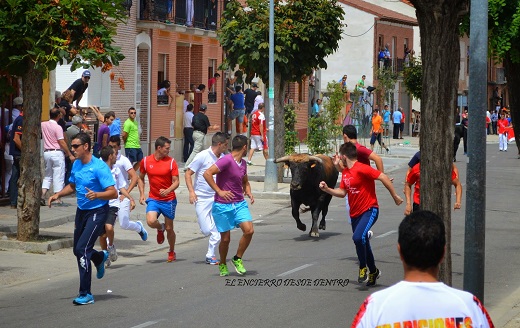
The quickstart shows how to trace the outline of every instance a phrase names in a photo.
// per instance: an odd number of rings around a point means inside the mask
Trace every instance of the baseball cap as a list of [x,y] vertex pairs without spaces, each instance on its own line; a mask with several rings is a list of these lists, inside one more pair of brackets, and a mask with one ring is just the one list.
[[207,105],[205,104],[201,104],[199,108],[199,110],[203,110],[203,111],[207,110]]
[[82,123],[83,120],[81,116],[77,115],[73,116],[72,120],[72,124],[75,125],[81,123]]
[[85,70],[82,74],[82,77],[90,77],[91,75],[90,71],[89,70]]
[[21,97],[16,97],[15,99],[14,97],[13,104],[15,106],[22,105],[23,103],[23,98]]
[[258,87],[257,83],[253,83],[252,82],[251,87],[256,88]]

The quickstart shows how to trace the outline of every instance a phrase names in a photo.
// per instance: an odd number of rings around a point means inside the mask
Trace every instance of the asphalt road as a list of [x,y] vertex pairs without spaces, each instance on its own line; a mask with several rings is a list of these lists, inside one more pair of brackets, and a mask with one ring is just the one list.
[[[378,197],[381,209],[380,216],[373,229],[375,236],[371,241],[377,264],[382,273],[378,286],[369,289],[357,283],[357,261],[350,228],[345,219],[344,199],[333,199],[329,211],[326,231],[322,231],[319,239],[312,239],[297,229],[288,208],[256,222],[254,239],[243,260],[248,273],[244,278],[234,273],[230,264],[231,275],[227,278],[219,277],[217,267],[204,264],[201,257],[207,245],[207,240],[197,240],[177,246],[177,262],[167,264],[165,250],[137,254],[120,252],[121,258],[110,267],[102,280],[93,279],[94,305],[72,306],[78,285],[78,279],[73,258],[55,279],[33,281],[4,290],[0,295],[0,327],[213,327],[220,326],[259,327],[332,327],[349,326],[362,301],[371,293],[398,282],[402,276],[402,268],[396,249],[397,229],[405,207],[396,207],[383,186],[378,182]],[[520,183],[518,161],[514,152],[503,154],[488,145],[486,269],[486,308],[498,309],[504,305],[504,300],[518,289],[520,277],[518,247],[520,203],[516,201],[516,192]],[[453,212],[452,235],[453,285],[461,289],[463,274],[464,218],[465,200],[463,196],[462,210]],[[390,174],[398,191],[402,190],[405,169],[399,169]],[[239,230],[232,232],[230,254],[234,254],[240,234]],[[463,156],[459,154],[459,168],[464,187],[466,170]],[[310,213],[302,214],[302,220],[310,227]]]

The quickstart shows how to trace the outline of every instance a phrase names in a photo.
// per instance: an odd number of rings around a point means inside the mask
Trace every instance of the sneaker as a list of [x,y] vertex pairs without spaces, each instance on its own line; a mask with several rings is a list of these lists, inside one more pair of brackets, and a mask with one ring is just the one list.
[[147,240],[148,236],[148,234],[143,225],[141,222],[142,221],[137,221],[137,224],[140,225],[141,229],[138,233],[141,237],[142,240],[145,241]]
[[220,263],[219,266],[220,275],[221,277],[225,276],[229,276],[229,273],[226,263]]
[[206,263],[211,265],[215,265],[219,264],[219,260],[216,259],[216,257],[206,257],[205,262],[206,260]]
[[92,304],[94,303],[94,299],[92,294],[88,294],[86,295],[80,295],[76,298],[73,300],[73,304],[78,305],[83,305]]
[[370,240],[373,236],[373,231],[369,230],[367,234],[368,236],[368,240]]
[[103,278],[103,277],[105,273],[105,263],[109,256],[109,253],[105,250],[103,250],[103,258],[100,264],[96,266],[97,272],[97,273],[96,277],[99,279]]
[[108,268],[111,264],[110,255],[105,262],[105,267]]
[[368,281],[366,284],[366,286],[375,286],[376,284],[376,280],[379,279],[380,275],[381,275],[381,271],[380,270],[376,268],[376,272],[374,273],[369,273],[368,276]]
[[367,282],[368,276],[367,278],[368,268],[366,267],[364,267],[359,269],[358,282],[361,283]]
[[172,262],[176,260],[176,253],[173,251],[169,251],[168,254],[167,262]]
[[236,271],[239,275],[243,275],[246,274],[246,269],[244,268],[242,259],[241,260],[240,258],[236,260],[232,259],[231,261],[234,266]]
[[162,244],[163,243],[165,239],[164,232],[164,223],[162,226],[162,229],[158,229],[157,232],[157,242],[158,244]]
[[115,246],[115,245],[110,246],[109,244],[108,248],[109,256],[110,261],[114,262],[117,261],[118,257],[117,252]]
[[250,161],[247,161],[247,165],[251,166],[252,165],[254,164]]

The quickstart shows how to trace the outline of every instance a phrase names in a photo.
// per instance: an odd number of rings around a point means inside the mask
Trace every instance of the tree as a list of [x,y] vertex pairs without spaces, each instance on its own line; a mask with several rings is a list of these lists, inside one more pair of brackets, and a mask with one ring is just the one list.
[[489,14],[489,48],[494,59],[498,61],[502,60],[505,70],[505,75],[507,79],[507,86],[509,90],[511,114],[515,136],[515,139],[520,159],[520,95],[518,91],[520,88],[520,2],[511,0],[489,0],[488,6]]
[[126,12],[123,6],[124,0],[38,0],[0,0],[0,27],[0,56],[3,60],[2,70],[10,74],[22,77],[24,104],[23,149],[20,165],[21,169],[18,185],[19,190],[18,207],[18,240],[28,240],[36,238],[39,233],[39,213],[42,181],[40,165],[35,165],[34,158],[40,158],[41,118],[43,89],[42,84],[49,71],[55,69],[58,63],[66,61],[72,65],[72,70],[82,67],[100,67],[105,73],[124,58],[118,47],[112,46],[117,24],[126,21]]
[[407,68],[406,66],[403,72],[403,79],[406,89],[411,96],[416,99],[420,100],[422,96],[422,65],[420,61],[414,59],[410,64]]
[[[275,157],[280,157],[284,155],[284,114],[283,97],[285,90],[286,82],[295,81],[301,82],[302,78],[311,74],[313,69],[327,67],[324,58],[337,50],[343,26],[341,22],[345,11],[333,0],[274,0],[275,10],[275,66],[274,81],[275,101],[274,119]],[[269,28],[269,2],[265,0],[249,0],[245,8],[236,0],[232,0],[226,5],[218,34],[218,38],[226,53],[226,57],[223,67],[234,67],[238,65],[246,74],[246,81],[250,82],[256,73],[264,82],[269,80],[268,68],[269,50],[268,32]]]
[[[309,121],[309,133],[307,137],[307,143],[310,153],[315,154],[327,154],[334,150],[337,152],[339,148],[337,141],[341,135],[342,131],[341,116],[340,118],[341,111],[345,106],[344,93],[341,86],[338,82],[333,81],[328,83],[327,88],[327,96],[324,100],[323,109],[318,117],[312,117]],[[334,146],[333,148],[330,142],[332,140]]]
[[463,16],[468,12],[469,0],[410,0],[415,8],[420,30],[421,40],[423,76],[422,81],[421,117],[421,208],[432,211],[443,218],[446,226],[446,234],[447,240],[445,260],[441,266],[440,279],[446,283],[451,285],[451,190],[451,169],[453,154],[454,121],[453,106],[456,101],[460,60],[459,45],[459,25]]

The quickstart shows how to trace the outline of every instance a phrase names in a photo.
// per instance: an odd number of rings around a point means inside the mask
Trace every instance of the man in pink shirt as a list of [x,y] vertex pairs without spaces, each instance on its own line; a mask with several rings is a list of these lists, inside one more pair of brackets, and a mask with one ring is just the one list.
[[[44,152],[45,174],[42,185],[42,196],[41,205],[43,206],[47,205],[44,198],[52,183],[54,194],[62,190],[64,186],[65,170],[65,155],[73,162],[75,158],[70,151],[64,138],[63,129],[59,126],[57,122],[61,117],[62,114],[58,108],[53,108],[50,112],[50,120],[42,123],[41,122],[42,136],[44,143]],[[59,204],[64,204],[60,202]]]

